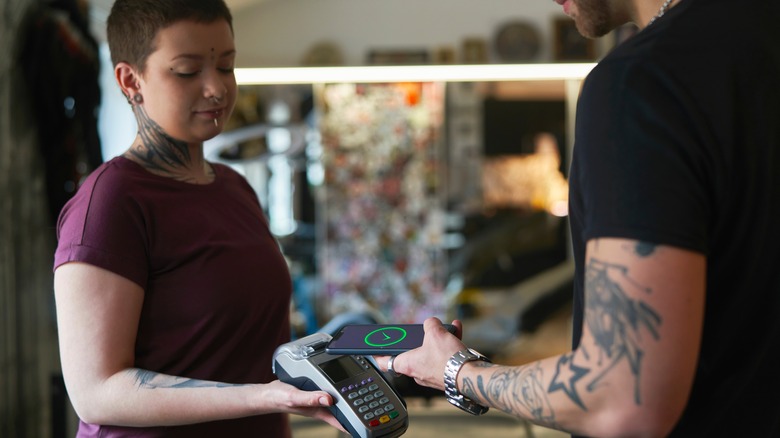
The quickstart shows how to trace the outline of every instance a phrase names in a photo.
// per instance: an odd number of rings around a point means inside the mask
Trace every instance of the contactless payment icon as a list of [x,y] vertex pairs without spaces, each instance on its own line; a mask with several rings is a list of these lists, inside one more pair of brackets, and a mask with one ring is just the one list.
[[371,331],[365,336],[364,341],[367,345],[374,347],[385,347],[397,344],[407,337],[407,331],[400,327],[391,326],[389,327],[384,327]]

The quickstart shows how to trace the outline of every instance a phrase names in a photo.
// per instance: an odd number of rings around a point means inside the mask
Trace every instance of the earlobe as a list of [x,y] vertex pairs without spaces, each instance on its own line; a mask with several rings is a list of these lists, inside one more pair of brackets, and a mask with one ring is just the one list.
[[140,88],[139,77],[134,67],[129,64],[124,62],[120,62],[114,67],[115,78],[122,92],[127,98],[128,102],[137,101],[136,96],[140,96]]

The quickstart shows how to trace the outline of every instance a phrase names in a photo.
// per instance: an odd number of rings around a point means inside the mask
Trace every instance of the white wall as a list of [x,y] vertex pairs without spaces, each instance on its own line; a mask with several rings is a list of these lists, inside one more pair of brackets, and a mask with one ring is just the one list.
[[98,120],[98,129],[101,140],[101,146],[104,160],[106,161],[125,152],[134,140],[137,130],[137,125],[130,106],[121,91],[115,79],[107,43],[102,43],[100,48],[101,70],[100,74],[101,98],[101,105]]
[[482,37],[490,44],[499,26],[511,20],[526,20],[537,27],[541,40],[540,54],[533,61],[550,62],[553,18],[564,16],[560,6],[549,0],[282,0],[264,2],[257,5],[234,10],[234,23],[238,53],[237,65],[241,67],[297,66],[308,50],[316,43],[327,40],[339,45],[347,65],[362,65],[370,49],[423,48],[432,51],[441,46],[448,45],[458,50],[463,39],[467,37]]

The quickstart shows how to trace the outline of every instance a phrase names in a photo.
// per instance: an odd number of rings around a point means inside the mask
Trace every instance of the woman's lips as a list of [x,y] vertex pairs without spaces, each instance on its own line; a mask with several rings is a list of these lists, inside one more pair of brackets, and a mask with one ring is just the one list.
[[202,117],[209,119],[214,119],[218,118],[223,114],[224,110],[224,108],[217,108],[213,109],[208,109],[204,110],[196,111],[196,114]]

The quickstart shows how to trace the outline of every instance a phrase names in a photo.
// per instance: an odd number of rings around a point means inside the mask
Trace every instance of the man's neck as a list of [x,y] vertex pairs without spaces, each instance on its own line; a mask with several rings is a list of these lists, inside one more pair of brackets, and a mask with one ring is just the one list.
[[634,21],[641,28],[645,28],[655,20],[669,11],[673,7],[681,1],[679,0],[673,0],[666,6],[666,0],[648,0],[646,1],[636,1],[636,7]]

